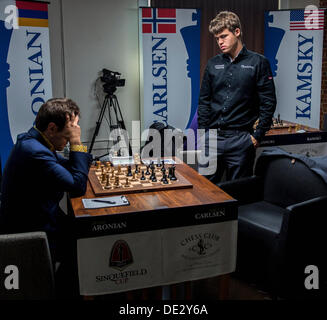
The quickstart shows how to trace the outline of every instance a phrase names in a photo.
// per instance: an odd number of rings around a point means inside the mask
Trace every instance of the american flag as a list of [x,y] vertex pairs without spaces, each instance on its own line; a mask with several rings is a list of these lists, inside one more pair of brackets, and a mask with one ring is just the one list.
[[176,9],[170,9],[146,8],[142,8],[142,33],[176,33]]
[[320,9],[316,10],[291,10],[290,13],[290,31],[309,30],[323,30],[324,28],[324,9]]

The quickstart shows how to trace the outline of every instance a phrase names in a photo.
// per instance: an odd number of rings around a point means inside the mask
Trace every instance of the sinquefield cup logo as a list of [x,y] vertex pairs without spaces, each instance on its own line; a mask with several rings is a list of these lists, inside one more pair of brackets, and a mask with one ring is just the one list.
[[133,263],[133,257],[130,249],[126,241],[122,240],[117,240],[114,244],[111,251],[110,257],[109,266],[116,269],[120,271],[124,270],[125,268]]

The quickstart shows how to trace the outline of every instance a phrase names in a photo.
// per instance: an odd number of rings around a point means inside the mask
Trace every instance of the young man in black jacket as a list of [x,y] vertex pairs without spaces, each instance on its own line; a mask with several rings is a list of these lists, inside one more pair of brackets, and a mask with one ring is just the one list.
[[[234,12],[222,11],[210,22],[209,30],[214,36],[222,53],[210,59],[207,64],[204,74],[200,91],[198,111],[198,123],[199,129],[206,129],[205,138],[206,159],[209,165],[200,160],[199,172],[215,183],[220,181],[226,169],[226,179],[229,180],[252,175],[255,156],[255,151],[264,135],[269,130],[276,105],[275,88],[269,62],[264,56],[246,49],[242,42],[242,32],[240,20]],[[253,126],[258,119],[258,124],[254,131]]]

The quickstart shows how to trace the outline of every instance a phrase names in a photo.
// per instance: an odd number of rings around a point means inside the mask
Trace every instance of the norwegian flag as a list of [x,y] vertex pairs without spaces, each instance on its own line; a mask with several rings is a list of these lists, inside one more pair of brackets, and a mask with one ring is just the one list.
[[176,9],[170,9],[146,8],[142,8],[142,33],[176,33]]
[[324,11],[323,9],[319,9],[317,10],[294,10],[290,11],[290,31],[307,30],[323,30],[324,28]]

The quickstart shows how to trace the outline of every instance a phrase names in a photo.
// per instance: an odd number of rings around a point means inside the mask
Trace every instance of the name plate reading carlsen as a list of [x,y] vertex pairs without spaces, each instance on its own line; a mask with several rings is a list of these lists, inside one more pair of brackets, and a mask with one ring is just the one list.
[[121,195],[123,196],[102,197],[102,198],[82,199],[83,204],[85,209],[93,209],[111,207],[122,206],[126,206],[130,204],[126,196]]

